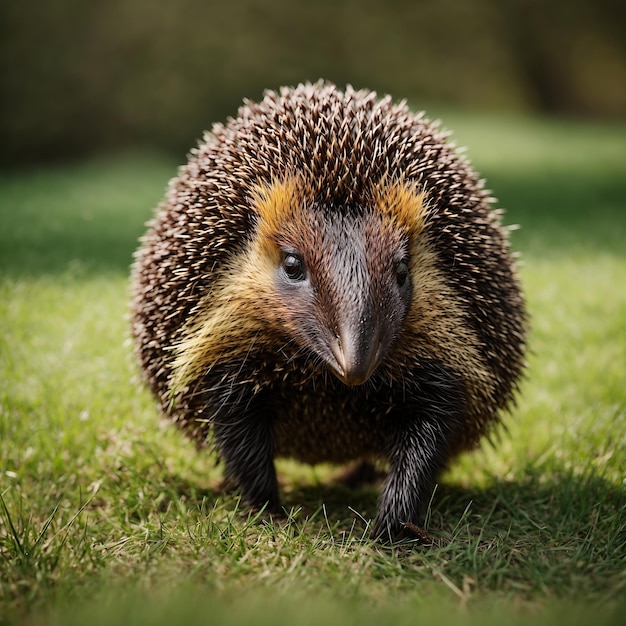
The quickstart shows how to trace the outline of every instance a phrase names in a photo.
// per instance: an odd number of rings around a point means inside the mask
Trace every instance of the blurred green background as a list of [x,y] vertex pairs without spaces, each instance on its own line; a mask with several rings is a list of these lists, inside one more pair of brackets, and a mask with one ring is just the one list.
[[263,89],[322,77],[342,85],[349,83],[408,99],[413,108],[432,110],[479,110],[609,119],[624,118],[626,111],[626,55],[624,0],[466,0],[385,0],[320,0],[316,3],[297,0],[169,0],[35,0],[31,2],[2,2],[0,10],[0,164],[14,166],[80,157],[133,146],[156,147],[182,156],[209,125],[234,113],[244,97],[259,99]]
[[[524,624],[618,624],[622,625],[626,599],[626,204],[626,3],[622,0],[456,0],[426,1],[177,0],[4,0],[0,10],[0,625],[226,623],[315,624]],[[288,524],[256,526],[237,513],[237,500],[218,491],[221,471],[210,454],[197,454],[174,428],[160,428],[154,399],[137,385],[127,337],[128,270],[137,241],[175,169],[205,129],[235,113],[243,98],[260,99],[263,89],[321,78],[391,94],[445,122],[506,210],[505,221],[523,226],[512,234],[513,248],[522,252],[521,276],[532,319],[529,372],[516,408],[496,444],[461,458],[445,476],[434,500],[429,529],[445,540],[440,550],[383,549],[367,541],[367,525],[376,508],[377,489],[348,491],[333,483],[329,467],[313,471],[290,463],[280,468]]]

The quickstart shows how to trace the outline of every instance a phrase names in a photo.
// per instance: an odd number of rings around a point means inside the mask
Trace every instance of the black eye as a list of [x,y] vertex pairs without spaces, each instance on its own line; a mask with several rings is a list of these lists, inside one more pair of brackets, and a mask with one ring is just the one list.
[[306,277],[306,269],[304,261],[300,256],[292,253],[287,253],[284,257],[282,263],[283,270],[288,278],[293,281],[303,281]]
[[398,286],[402,287],[406,282],[408,278],[409,273],[409,269],[408,264],[404,261],[400,261],[396,268],[396,278]]

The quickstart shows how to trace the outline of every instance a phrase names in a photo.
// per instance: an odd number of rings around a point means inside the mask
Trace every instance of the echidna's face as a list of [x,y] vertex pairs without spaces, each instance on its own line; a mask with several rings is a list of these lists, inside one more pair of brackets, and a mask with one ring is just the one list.
[[411,283],[408,267],[407,245],[385,237],[379,217],[372,214],[356,217],[314,211],[312,220],[318,229],[309,240],[285,237],[279,246],[280,260],[275,272],[275,284],[286,314],[301,343],[321,357],[340,380],[349,385],[359,385],[366,381],[376,369],[399,334],[411,300]]
[[276,204],[286,200],[284,187],[277,193],[275,189],[267,193],[261,202],[259,236],[268,267],[271,271],[277,309],[275,313],[289,333],[301,347],[321,358],[335,375],[347,385],[360,385],[368,379],[384,359],[393,343],[400,336],[403,322],[411,305],[412,289],[410,246],[409,237],[404,229],[375,207],[348,207],[324,206],[287,194],[290,207],[277,210]]

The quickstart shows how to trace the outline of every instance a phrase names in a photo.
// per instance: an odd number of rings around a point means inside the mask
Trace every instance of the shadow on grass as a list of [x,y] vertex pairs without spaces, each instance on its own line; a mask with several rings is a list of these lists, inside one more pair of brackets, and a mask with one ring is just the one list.
[[[176,473],[162,472],[152,465],[142,469],[143,487],[136,489],[136,474],[116,470],[117,481],[111,491],[82,504],[100,521],[89,525],[77,522],[69,533],[77,512],[53,508],[42,530],[21,507],[25,504],[18,495],[5,499],[14,513],[0,510],[0,523],[15,531],[0,533],[0,569],[14,588],[15,597],[22,597],[18,587],[26,580],[36,588],[40,579],[54,584],[58,560],[86,550],[94,571],[105,570],[118,549],[121,562],[148,562],[163,552],[165,561],[171,560],[185,577],[192,574],[201,580],[214,574],[216,561],[222,563],[221,571],[246,571],[251,577],[260,574],[253,554],[272,562],[276,575],[306,554],[314,568],[320,559],[341,567],[338,561],[359,564],[359,573],[373,579],[392,580],[409,588],[438,579],[450,581],[459,589],[468,586],[505,593],[575,598],[579,594],[593,594],[598,602],[618,598],[626,586],[626,489],[591,473],[581,476],[565,470],[542,473],[531,469],[516,482],[498,482],[483,489],[444,484],[435,492],[427,529],[440,540],[440,547],[431,549],[406,543],[390,547],[371,544],[368,539],[369,521],[375,513],[378,493],[375,487],[349,489],[339,484],[307,485],[289,483],[283,487],[283,502],[288,519],[269,524],[250,521],[238,498]],[[44,532],[53,517],[59,530],[48,539]],[[45,549],[36,549],[42,538],[46,538]],[[106,545],[106,551],[92,550],[93,546]]]
[[5,274],[20,276],[52,275],[69,270],[80,275],[110,272],[127,273],[140,236],[146,231],[145,224],[152,216],[163,195],[169,179],[176,174],[176,164],[168,158],[155,154],[120,155],[114,159],[104,159],[73,166],[27,173],[4,174],[0,179],[0,270]]
[[[574,597],[579,593],[593,593],[613,597],[626,587],[626,489],[592,474],[578,476],[569,471],[546,472],[546,480],[539,472],[529,471],[520,481],[498,482],[484,489],[465,488],[457,485],[442,484],[436,491],[427,520],[427,530],[439,539],[440,547],[431,551],[421,547],[389,552],[386,558],[399,557],[404,572],[409,576],[422,577],[424,563],[447,574],[451,580],[470,580],[484,588],[530,593],[544,593],[548,588],[556,595]],[[327,487],[303,487],[288,493],[284,499],[285,508],[302,506],[302,515],[313,515],[324,502],[324,515],[318,513],[309,527],[311,532],[330,535],[341,543],[347,537],[367,537],[367,522],[376,512],[377,490],[373,488],[350,491],[334,485]],[[381,567],[381,576],[385,576],[386,567]]]
[[370,521],[376,512],[378,488],[374,486],[352,489],[336,484],[308,485],[286,484],[283,489],[283,505],[289,519],[275,522],[268,527],[247,522],[247,512],[236,496],[226,495],[173,476],[167,478],[169,503],[161,502],[160,511],[172,510],[179,498],[184,502],[185,518],[195,520],[195,536],[209,564],[217,557],[205,555],[233,550],[264,550],[260,544],[290,547],[289,551],[336,548],[339,554],[358,554],[365,550],[370,558],[369,575],[379,578],[396,577],[400,568],[405,584],[425,582],[437,571],[462,586],[466,580],[485,589],[529,595],[550,593],[557,596],[574,598],[578,594],[596,594],[606,600],[617,597],[626,586],[626,489],[591,473],[584,475],[553,468],[545,472],[530,470],[516,482],[497,482],[483,489],[442,484],[435,492],[426,527],[440,541],[437,549],[406,543],[386,548],[369,544]]
[[[608,559],[618,565],[626,556],[626,486],[616,486],[611,482],[592,473],[578,475],[568,470],[550,470],[543,476],[539,471],[528,470],[520,481],[500,481],[484,488],[468,488],[458,485],[442,483],[435,490],[427,516],[428,530],[442,539],[442,544],[487,544],[498,538],[512,547],[524,544],[542,549],[563,550],[563,556],[576,553],[584,544],[598,560]],[[356,527],[365,532],[370,521],[376,514],[379,486],[374,484],[352,489],[337,483],[287,485],[282,487],[282,503],[287,515],[296,520],[308,520],[307,526],[313,534],[328,532],[338,536]],[[205,510],[218,506],[237,508],[239,504],[236,496],[217,489],[204,487],[175,475],[168,475],[164,480],[171,499],[183,498],[189,508],[201,507]],[[167,502],[161,502],[161,510],[167,509]]]
[[537,258],[552,258],[581,252],[586,254],[605,253],[622,256],[626,254],[624,243],[626,236],[626,214],[624,210],[624,199],[626,195],[626,177],[613,175],[586,175],[543,173],[539,172],[531,176],[514,176],[510,174],[496,173],[488,180],[498,198],[498,206],[505,207],[504,223],[521,225],[520,229],[512,233],[513,248]]
[[[620,522],[626,531],[626,487],[614,487],[612,483],[598,476],[580,476],[564,471],[550,474],[546,480],[531,471],[521,481],[496,483],[483,489],[461,487],[457,485],[441,484],[434,493],[428,515],[429,531],[450,538],[456,537],[461,526],[471,530],[471,534],[479,535],[506,532],[513,538],[536,534],[548,536],[553,541],[560,536],[568,540],[590,526],[602,536],[602,525],[615,527]],[[375,516],[379,489],[374,486],[352,489],[335,484],[331,485],[297,487],[288,491],[282,499],[286,509],[301,507],[303,516],[313,515],[323,502],[328,520],[341,520],[344,524],[360,515],[366,520]],[[622,538],[623,557],[626,557],[626,533]],[[327,520],[320,520],[320,524],[327,525]]]

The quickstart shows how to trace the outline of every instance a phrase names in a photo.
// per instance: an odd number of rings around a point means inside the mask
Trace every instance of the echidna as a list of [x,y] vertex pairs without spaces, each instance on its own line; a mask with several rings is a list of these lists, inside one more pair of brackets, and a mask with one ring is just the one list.
[[274,457],[291,457],[310,464],[381,458],[389,465],[372,536],[395,540],[416,523],[442,468],[455,454],[474,445],[511,402],[524,366],[525,310],[505,230],[482,182],[436,124],[387,97],[321,82],[267,92],[260,103],[245,102],[235,119],[213,127],[180,170],[143,241],[133,269],[133,336],[145,377],[165,413],[198,442],[213,441],[225,466],[225,475],[251,507],[277,512],[280,506]]

